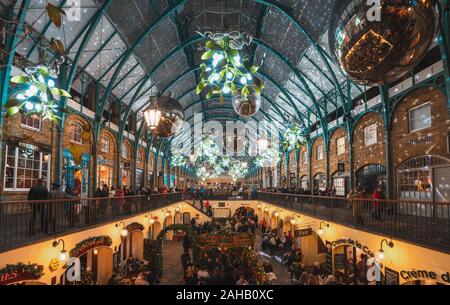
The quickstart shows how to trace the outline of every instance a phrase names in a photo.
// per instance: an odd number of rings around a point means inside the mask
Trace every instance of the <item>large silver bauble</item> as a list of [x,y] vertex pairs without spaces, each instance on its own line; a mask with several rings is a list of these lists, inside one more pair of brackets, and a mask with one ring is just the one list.
[[160,121],[157,128],[150,130],[155,136],[163,138],[167,138],[172,136],[179,130],[182,125],[184,116],[184,110],[181,104],[176,100],[168,96],[162,96],[157,99],[158,106],[162,113]]
[[245,98],[240,94],[242,93],[238,93],[233,96],[232,101],[233,107],[236,113],[240,116],[247,118],[251,117],[256,114],[259,110],[261,106],[261,100],[260,96],[255,93],[251,93]]
[[380,0],[380,6],[369,5],[367,0],[337,0],[329,28],[329,40],[330,52],[347,77],[358,83],[364,85],[378,85],[395,81],[413,68],[423,59],[430,47],[439,27],[440,19],[440,4],[438,0]]

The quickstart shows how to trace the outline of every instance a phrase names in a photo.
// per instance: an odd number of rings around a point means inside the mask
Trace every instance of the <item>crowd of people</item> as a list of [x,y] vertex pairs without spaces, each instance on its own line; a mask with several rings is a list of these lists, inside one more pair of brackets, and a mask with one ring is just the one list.
[[110,280],[108,284],[111,285],[154,285],[159,283],[159,278],[156,271],[151,266],[150,262],[146,261],[141,261],[137,259],[130,255],[130,257],[119,264],[119,265],[114,271],[114,273]]

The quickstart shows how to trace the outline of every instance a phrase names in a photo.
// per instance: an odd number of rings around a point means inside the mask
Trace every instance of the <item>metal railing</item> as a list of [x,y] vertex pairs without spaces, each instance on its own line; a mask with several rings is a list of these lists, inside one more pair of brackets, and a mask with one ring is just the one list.
[[48,201],[28,201],[0,202],[0,251],[17,247],[28,242],[35,242],[53,235],[59,234],[101,224],[142,213],[178,202],[182,200],[182,193],[168,193],[166,194],[158,194],[146,196],[112,197],[104,198],[57,200]]
[[447,251],[450,251],[450,203],[411,201],[398,201],[363,199],[354,199],[298,195],[277,193],[267,193],[259,192],[258,200],[273,204],[306,215],[360,229],[389,236],[396,237]]

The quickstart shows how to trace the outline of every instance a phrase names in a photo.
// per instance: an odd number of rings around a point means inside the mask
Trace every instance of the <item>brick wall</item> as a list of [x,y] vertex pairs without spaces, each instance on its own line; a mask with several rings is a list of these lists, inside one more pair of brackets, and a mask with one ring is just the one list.
[[[447,146],[447,136],[450,129],[450,122],[447,109],[446,98],[442,91],[433,87],[428,87],[415,90],[405,98],[395,107],[393,115],[392,124],[391,145],[394,180],[394,199],[396,195],[397,168],[404,162],[414,157],[424,155],[433,155],[450,158]],[[409,109],[431,102],[432,127],[416,132],[410,132],[409,123]]]
[[[385,166],[386,155],[385,146],[385,129],[384,125],[383,120],[380,114],[376,113],[368,113],[359,120],[356,125],[354,130],[353,149],[354,155],[353,159],[355,172],[366,165],[371,164],[380,164]],[[377,124],[377,143],[369,146],[366,146],[364,142],[364,128],[373,124]]]
[[[315,140],[312,146],[312,156],[311,160],[312,168],[312,177],[313,177],[318,173],[326,173],[326,154],[325,150],[324,139],[321,137]],[[321,145],[323,145],[323,159],[321,160],[317,160],[317,148]]]
[[[330,162],[330,177],[338,170],[338,162],[344,163],[345,167],[345,171],[348,172],[350,168],[349,167],[349,155],[348,138],[346,130],[343,128],[339,128],[333,132],[330,138],[330,150],[329,154]],[[343,154],[337,155],[337,139],[344,137],[346,146],[345,147],[345,153]]]

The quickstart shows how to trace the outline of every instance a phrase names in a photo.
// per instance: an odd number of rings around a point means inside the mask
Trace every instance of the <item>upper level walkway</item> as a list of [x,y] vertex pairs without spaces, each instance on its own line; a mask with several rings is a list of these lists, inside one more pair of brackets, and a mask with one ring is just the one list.
[[183,199],[181,193],[169,193],[146,196],[112,197],[106,198],[81,199],[42,201],[28,201],[0,202],[0,252],[45,239],[63,233],[69,233],[78,231],[141,214],[179,202]]
[[[398,238],[409,242],[416,243],[441,251],[450,252],[450,203],[440,203],[405,201],[374,201],[370,199],[349,200],[344,198],[319,197],[277,193],[258,193],[256,198],[251,198],[247,195],[233,199],[242,201],[252,199],[261,201],[311,217],[340,224],[360,230]],[[185,199],[181,193],[170,193],[145,196],[121,197],[49,201],[4,202],[0,203],[0,252],[18,247],[58,235],[74,232],[123,219],[162,208],[181,201]],[[229,201],[233,198],[223,193],[219,196],[209,195],[204,199],[212,200]]]
[[364,199],[353,199],[311,196],[277,193],[258,193],[258,200],[262,201],[312,217],[333,222],[365,231],[402,239],[406,241],[420,244],[441,251],[450,252],[450,203],[407,201],[396,201]]

